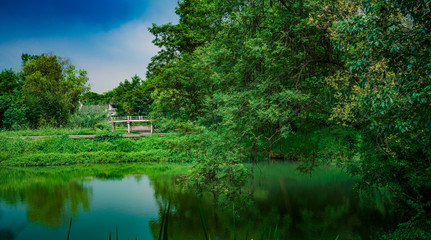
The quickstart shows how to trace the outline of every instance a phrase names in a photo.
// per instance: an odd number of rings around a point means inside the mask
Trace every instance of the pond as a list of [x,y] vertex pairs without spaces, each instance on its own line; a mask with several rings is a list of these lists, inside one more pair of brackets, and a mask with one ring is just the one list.
[[340,170],[329,167],[320,167],[311,175],[300,175],[292,164],[259,165],[255,170],[251,199],[247,205],[226,204],[227,208],[215,205],[211,193],[198,198],[194,192],[180,187],[177,183],[179,174],[186,172],[192,165],[135,163],[130,164],[89,165],[35,168],[0,168],[0,239],[67,239],[70,222],[72,220],[69,239],[110,239],[117,239],[136,239],[158,239],[160,233],[166,232],[168,239],[206,239],[204,232],[212,239],[375,239],[379,232],[392,224],[391,199],[377,190],[366,197],[354,191],[355,179],[349,177]]

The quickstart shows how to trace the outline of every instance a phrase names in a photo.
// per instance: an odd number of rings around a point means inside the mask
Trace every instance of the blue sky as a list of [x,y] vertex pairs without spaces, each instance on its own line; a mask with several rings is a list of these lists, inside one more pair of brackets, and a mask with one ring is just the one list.
[[151,43],[153,37],[147,29],[152,23],[163,24],[170,22],[176,23],[178,19],[175,13],[176,0],[48,0],[15,0],[11,1],[2,1],[0,7],[0,70],[11,68],[19,71],[21,62],[20,57],[22,53],[36,54],[49,53],[69,58],[77,68],[86,69],[90,78],[91,90],[100,93],[113,89],[122,81],[129,79],[136,74],[144,78],[147,65],[153,55],[157,53],[158,48]]

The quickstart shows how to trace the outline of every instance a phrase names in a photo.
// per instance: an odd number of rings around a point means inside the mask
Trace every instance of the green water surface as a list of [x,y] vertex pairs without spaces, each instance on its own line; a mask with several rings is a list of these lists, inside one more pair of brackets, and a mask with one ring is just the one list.
[[340,170],[328,167],[320,167],[311,175],[300,175],[291,164],[260,165],[255,167],[253,182],[243,188],[252,192],[249,202],[233,208],[234,203],[226,203],[224,208],[214,204],[212,193],[199,198],[201,213],[197,206],[198,199],[193,190],[184,189],[177,183],[181,175],[187,172],[191,165],[140,163],[142,164],[121,164],[32,168],[0,168],[0,239],[66,239],[71,218],[70,239],[109,239],[109,234],[115,240],[118,231],[119,239],[158,239],[162,224],[162,218],[169,201],[171,205],[167,220],[168,239],[205,239],[204,228],[211,239],[375,239],[392,221],[391,202],[385,195],[377,191],[368,197],[353,190],[355,179],[349,177]]

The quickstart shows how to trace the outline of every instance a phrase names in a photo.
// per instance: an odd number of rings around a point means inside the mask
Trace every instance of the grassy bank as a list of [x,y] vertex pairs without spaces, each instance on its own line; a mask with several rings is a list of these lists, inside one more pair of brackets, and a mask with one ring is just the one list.
[[[122,132],[112,133],[104,131],[87,129],[52,129],[49,128],[31,131],[6,131],[0,132],[0,166],[41,166],[95,163],[132,162],[190,162],[208,157],[206,149],[211,144],[212,135],[195,133],[186,135],[178,134],[168,134],[162,137],[156,134],[139,138],[122,138]],[[284,156],[276,159],[298,162],[302,162],[305,168],[313,168],[316,164],[329,163],[341,163],[352,158],[356,151],[355,146],[356,138],[347,132],[331,131],[329,128],[309,133],[297,133],[279,141],[269,153],[259,153],[259,160],[268,160],[275,156]],[[68,138],[72,134],[100,134],[95,139],[80,139]],[[48,137],[33,139],[26,136],[39,136],[50,136]],[[243,161],[247,162],[248,158],[244,156]]]
[[191,160],[185,153],[179,153],[172,145],[179,140],[173,135],[160,136],[155,135],[131,139],[122,137],[118,134],[107,134],[93,139],[74,139],[70,138],[66,135],[49,137],[36,139],[18,137],[0,136],[0,165],[5,166],[34,166],[63,165],[89,163],[135,162],[151,161],[164,162],[186,162]]
[[109,133],[109,130],[104,130],[96,128],[95,129],[89,128],[74,128],[76,129],[68,128],[58,128],[44,127],[46,128],[33,129],[35,130],[26,129],[11,131],[0,131],[0,136],[3,137],[9,137],[32,136],[50,136],[73,135],[79,135],[100,134],[105,134]]
[[[33,136],[51,136],[74,135],[94,135],[107,134],[111,133],[111,128],[99,129],[101,128],[61,128],[43,127],[45,128],[33,129],[34,130],[28,129],[24,129],[12,131],[0,131],[0,136],[7,137],[12,137]],[[116,132],[124,134],[128,133],[127,125],[116,124]],[[133,131],[130,133],[141,133],[139,132]]]

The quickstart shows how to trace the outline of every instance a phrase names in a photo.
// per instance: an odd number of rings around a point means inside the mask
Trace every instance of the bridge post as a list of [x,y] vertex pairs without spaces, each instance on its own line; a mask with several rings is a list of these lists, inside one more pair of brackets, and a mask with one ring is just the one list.
[[150,133],[153,134],[154,130],[154,126],[152,122],[151,121]]
[[115,126],[115,122],[112,122],[112,132],[115,132],[116,130]]
[[129,121],[127,122],[128,126],[128,133],[132,132],[131,131],[131,123],[133,122]]

